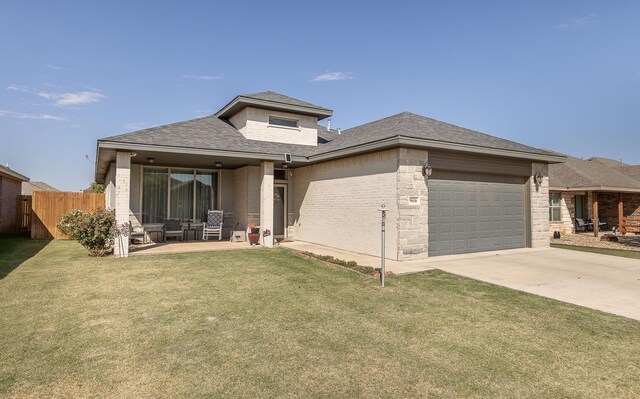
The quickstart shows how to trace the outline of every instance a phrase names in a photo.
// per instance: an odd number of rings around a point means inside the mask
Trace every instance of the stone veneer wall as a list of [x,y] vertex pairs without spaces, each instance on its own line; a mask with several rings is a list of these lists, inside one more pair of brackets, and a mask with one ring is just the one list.
[[[575,193],[567,192],[561,192],[561,221],[550,221],[549,235],[552,236],[555,231],[559,231],[562,236],[575,233],[574,219],[575,217]],[[548,214],[548,202],[547,204],[547,216]]]
[[[408,260],[423,259],[428,257],[428,192],[425,179],[422,175],[422,167],[428,157],[428,151],[400,148],[398,152],[397,187],[397,203],[398,213],[396,218],[398,237],[397,260]],[[396,215],[390,215],[390,221]]]
[[[532,163],[532,176],[529,180],[531,215],[531,244],[532,248],[549,246],[550,241],[549,230],[549,189],[548,164]],[[541,185],[537,188],[534,177],[538,172],[542,172],[544,177]]]

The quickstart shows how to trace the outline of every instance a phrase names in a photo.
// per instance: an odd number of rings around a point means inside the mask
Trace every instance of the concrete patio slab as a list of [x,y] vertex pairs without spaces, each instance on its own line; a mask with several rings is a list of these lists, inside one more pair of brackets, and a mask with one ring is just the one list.
[[231,242],[227,240],[223,240],[221,241],[202,241],[180,242],[180,241],[165,243],[155,243],[135,246],[130,249],[129,255],[132,256],[151,255],[193,252],[208,251],[227,250],[242,249],[261,248],[262,246],[251,247],[247,242]]

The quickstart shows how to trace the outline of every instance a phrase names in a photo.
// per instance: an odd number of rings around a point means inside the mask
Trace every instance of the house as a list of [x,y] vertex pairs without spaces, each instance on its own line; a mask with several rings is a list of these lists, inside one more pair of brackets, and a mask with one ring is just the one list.
[[31,195],[35,191],[52,191],[59,192],[60,190],[44,182],[38,181],[30,181],[22,183],[21,192],[22,195]]
[[[118,224],[127,223],[132,213],[144,225],[162,224],[166,218],[205,219],[208,209],[224,209],[223,235],[228,236],[232,230],[245,230],[249,224],[259,225],[263,234],[261,242],[267,247],[284,238],[304,241],[371,255],[380,254],[380,207],[384,203],[387,214],[385,251],[390,260],[411,260],[440,255],[512,248],[548,246],[548,165],[566,160],[562,155],[405,112],[343,131],[320,126],[317,122],[332,116],[332,110],[274,92],[263,92],[237,96],[213,115],[97,140],[95,182],[104,183],[106,206],[115,209]],[[126,256],[128,248],[126,243],[118,243],[115,253]]]
[[[576,219],[592,219],[605,224],[602,226],[609,229],[619,225],[622,217],[640,217],[640,165],[627,165],[615,160],[604,158],[595,157],[585,160],[573,157],[567,155],[567,162],[549,166],[549,180],[550,190],[549,205],[550,235],[557,230],[563,235],[576,233]],[[598,234],[599,223],[594,223],[594,234]]]
[[11,169],[7,166],[0,165],[0,234],[7,233],[12,233],[16,231],[17,206],[18,198],[21,193],[21,183],[29,181],[29,178]]

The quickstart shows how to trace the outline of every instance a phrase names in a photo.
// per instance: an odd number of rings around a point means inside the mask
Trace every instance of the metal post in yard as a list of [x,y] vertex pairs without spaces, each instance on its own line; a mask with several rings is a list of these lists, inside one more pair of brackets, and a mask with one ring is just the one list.
[[384,287],[385,285],[385,234],[386,212],[385,206],[383,203],[379,209],[381,212],[381,286]]

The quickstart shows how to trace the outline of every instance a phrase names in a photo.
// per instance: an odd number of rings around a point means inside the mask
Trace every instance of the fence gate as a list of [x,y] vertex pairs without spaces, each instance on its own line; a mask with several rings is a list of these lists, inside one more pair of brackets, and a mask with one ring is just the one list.
[[17,204],[16,211],[17,209],[16,222],[16,228],[18,232],[30,231],[31,227],[32,198],[31,196],[27,195],[20,195],[17,199]]

